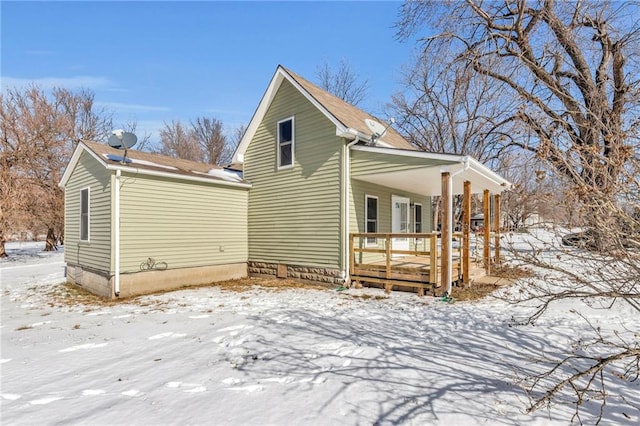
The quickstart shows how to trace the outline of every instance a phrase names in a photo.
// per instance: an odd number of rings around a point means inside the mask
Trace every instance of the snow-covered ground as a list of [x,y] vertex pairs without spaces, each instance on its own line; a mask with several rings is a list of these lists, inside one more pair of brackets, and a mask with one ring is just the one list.
[[[566,354],[569,342],[590,331],[584,322],[571,312],[573,305],[560,305],[533,326],[517,325],[512,319],[527,315],[526,309],[492,297],[480,302],[446,304],[434,298],[395,292],[388,297],[377,289],[343,291],[302,289],[278,291],[258,287],[246,292],[225,291],[218,287],[192,289],[142,297],[126,303],[64,304],[55,295],[63,280],[63,252],[42,253],[40,244],[8,244],[11,260],[0,260],[1,300],[1,424],[179,424],[254,425],[416,424],[475,425],[568,424],[574,408],[569,400],[533,414],[525,413],[528,401],[518,382],[525,374],[540,371],[539,357]],[[604,418],[605,424],[637,424],[640,420],[638,382],[615,389],[627,399],[627,406],[614,398],[606,405]],[[588,310],[588,318],[604,330],[640,329],[637,317],[623,306],[610,310]]]

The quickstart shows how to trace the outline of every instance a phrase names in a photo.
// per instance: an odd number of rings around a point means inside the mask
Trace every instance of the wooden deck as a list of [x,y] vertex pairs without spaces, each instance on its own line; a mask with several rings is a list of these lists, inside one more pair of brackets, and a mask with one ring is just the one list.
[[[350,235],[350,273],[351,279],[357,286],[363,283],[370,283],[383,284],[386,291],[391,291],[394,287],[398,289],[408,288],[417,289],[419,295],[423,295],[425,290],[436,292],[437,288],[441,286],[439,270],[442,266],[440,243],[440,237],[439,233],[417,234],[367,234],[355,233]],[[462,282],[462,243],[453,249],[452,264],[452,282]],[[403,245],[401,249],[393,247],[397,239],[401,239]],[[454,234],[455,239],[461,240],[462,234]]]

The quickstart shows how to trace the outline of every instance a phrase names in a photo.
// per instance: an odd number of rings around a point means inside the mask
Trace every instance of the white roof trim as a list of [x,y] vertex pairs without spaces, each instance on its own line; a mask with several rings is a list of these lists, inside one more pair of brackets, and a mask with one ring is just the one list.
[[81,141],[77,146],[73,153],[72,157],[65,170],[58,186],[61,188],[65,188],[68,181],[79,160],[82,153],[84,151],[88,152],[94,159],[100,163],[103,167],[107,168],[107,164],[106,161],[90,149]]
[[505,179],[478,161],[471,157],[452,154],[433,153],[421,151],[406,150],[395,148],[388,148],[356,145],[351,147],[352,150],[369,152],[389,155],[393,155],[427,159],[451,162],[452,164],[459,163],[464,164],[467,158],[469,161],[470,170],[483,177],[506,189],[512,188],[512,183]]
[[129,166],[125,166],[118,164],[112,164],[107,162],[80,141],[67,167],[59,184],[59,187],[65,188],[68,181],[80,158],[83,151],[88,153],[102,165],[106,170],[120,170],[124,172],[150,176],[163,177],[181,180],[192,181],[218,185],[246,188],[251,188],[251,183],[235,182],[230,182],[202,177],[185,175],[174,173],[150,170]]
[[422,151],[407,150],[396,148],[390,148],[375,146],[368,146],[356,145],[351,148],[352,150],[369,152],[392,155],[403,156],[418,158],[433,159],[433,160],[446,161],[453,163],[460,163],[464,162],[465,156],[450,154],[433,153]]
[[244,160],[244,155],[249,144],[256,132],[275,96],[280,86],[285,79],[293,85],[298,91],[333,123],[336,127],[336,134],[342,134],[346,132],[347,128],[308,92],[292,77],[286,71],[280,64],[270,82],[268,87],[259,104],[233,156],[232,162],[237,162],[242,163]]
[[192,181],[212,184],[245,188],[251,188],[252,185],[248,183],[236,182],[231,182],[211,179],[203,177],[184,175],[174,173],[135,168],[135,167],[116,165],[110,165],[106,166],[108,170],[120,170],[123,172],[132,173],[151,176],[171,178],[174,179]]

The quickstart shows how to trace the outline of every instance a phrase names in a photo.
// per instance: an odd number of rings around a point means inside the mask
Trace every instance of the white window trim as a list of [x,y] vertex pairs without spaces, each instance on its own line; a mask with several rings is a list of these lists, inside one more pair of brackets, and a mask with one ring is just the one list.
[[[295,115],[287,118],[277,121],[276,144],[276,153],[277,169],[280,170],[293,168],[295,163]],[[291,164],[282,166],[280,164],[280,124],[291,120],[292,131],[291,140]]]
[[[376,200],[376,233],[379,233],[379,225],[380,221],[379,214],[379,207],[380,205],[378,196],[371,195],[365,194],[364,213],[364,217],[365,221],[364,226],[364,233],[368,233],[368,199],[371,198]],[[369,237],[365,237],[365,247],[378,247],[378,241],[373,242],[369,242]]]
[[[417,217],[418,217],[416,213],[417,209],[418,208],[415,207],[420,206],[421,213],[423,213],[423,204],[421,203],[414,203],[414,218],[413,229],[414,233],[418,232],[416,230]],[[422,224],[423,225],[422,215],[421,214],[420,220],[421,226]],[[424,233],[424,227],[422,226],[422,228],[421,232]]]
[[[80,189],[80,216],[79,221],[80,225],[79,234],[79,241],[84,242],[90,242],[91,228],[90,224],[91,208],[91,187],[85,187]],[[87,189],[87,238],[82,240],[82,192]]]

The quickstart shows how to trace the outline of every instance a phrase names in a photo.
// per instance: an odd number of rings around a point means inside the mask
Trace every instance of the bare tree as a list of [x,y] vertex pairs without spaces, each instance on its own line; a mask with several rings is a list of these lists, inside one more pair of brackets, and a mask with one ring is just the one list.
[[[165,123],[164,127],[160,132],[160,146],[157,152],[172,157],[211,164],[224,165],[230,162],[235,147],[238,129],[233,135],[234,140],[230,142],[224,131],[223,123],[219,119],[204,117],[198,117],[187,126],[183,125],[180,121],[173,121],[169,124]],[[240,139],[244,131],[242,125],[241,130]]]
[[173,121],[170,123],[165,123],[163,128],[160,132],[160,142],[159,153],[172,157],[177,158],[194,161],[203,161],[205,155],[201,146],[195,138],[190,128],[186,127],[179,121]]
[[227,138],[223,131],[223,123],[215,118],[199,117],[191,123],[192,129],[192,135],[200,146],[204,155],[203,160],[210,164],[219,164],[225,160],[224,156],[227,143]]
[[0,232],[1,248],[0,253],[4,253],[4,243],[9,232],[29,226],[39,229],[43,227],[47,234],[46,250],[54,250],[58,241],[63,236],[64,216],[64,193],[57,185],[78,141],[82,139],[100,139],[106,137],[111,127],[111,115],[94,107],[94,93],[87,91],[73,92],[55,87],[49,94],[36,86],[26,89],[9,88],[2,96],[2,107],[0,115],[2,132],[0,151],[0,162],[2,166],[2,184]]
[[[461,155],[470,155],[484,162],[499,164],[495,160],[499,157],[502,140],[513,138],[514,132],[510,129],[496,125],[508,116],[509,108],[513,107],[513,101],[505,97],[502,91],[486,77],[475,73],[471,68],[462,63],[447,61],[446,52],[430,54],[428,58],[419,57],[416,62],[405,74],[403,82],[403,90],[392,97],[392,103],[388,105],[388,114],[396,118],[396,125],[408,140],[419,149],[429,152],[450,153]],[[432,201],[433,223],[436,228],[441,218],[441,197],[433,197]],[[461,215],[461,197],[456,197],[454,204],[454,212]]]
[[[628,17],[640,15],[637,2],[569,2],[512,0],[497,2],[467,0],[463,2],[405,2],[398,27],[401,39],[411,36],[427,24],[434,35],[421,39],[424,60],[447,51],[448,62],[473,70],[475,75],[487,78],[492,87],[509,95],[515,103],[495,123],[497,131],[510,125],[512,137],[498,139],[497,153],[513,148],[536,155],[557,184],[565,188],[567,210],[585,231],[577,236],[584,248],[558,253],[570,260],[566,263],[555,262],[539,249],[513,253],[517,258],[549,271],[548,281],[527,287],[530,300],[543,301],[530,320],[536,320],[550,304],[562,299],[575,298],[591,303],[604,300],[605,307],[619,300],[640,313],[640,223],[635,213],[639,208],[639,180],[640,74],[638,68],[639,21]],[[629,334],[607,335],[594,326],[593,338],[576,342],[565,357],[553,360],[548,371],[528,379],[528,388],[532,397],[531,409],[536,409],[571,391],[577,399],[575,416],[579,421],[582,402],[597,397],[604,407],[613,389],[607,386],[616,377],[626,382],[638,379],[640,359],[637,337]]]
[[368,89],[368,80],[361,80],[357,73],[354,72],[349,62],[343,59],[334,71],[326,60],[317,70],[317,77],[320,87],[347,102],[353,105],[358,105],[366,97]]

